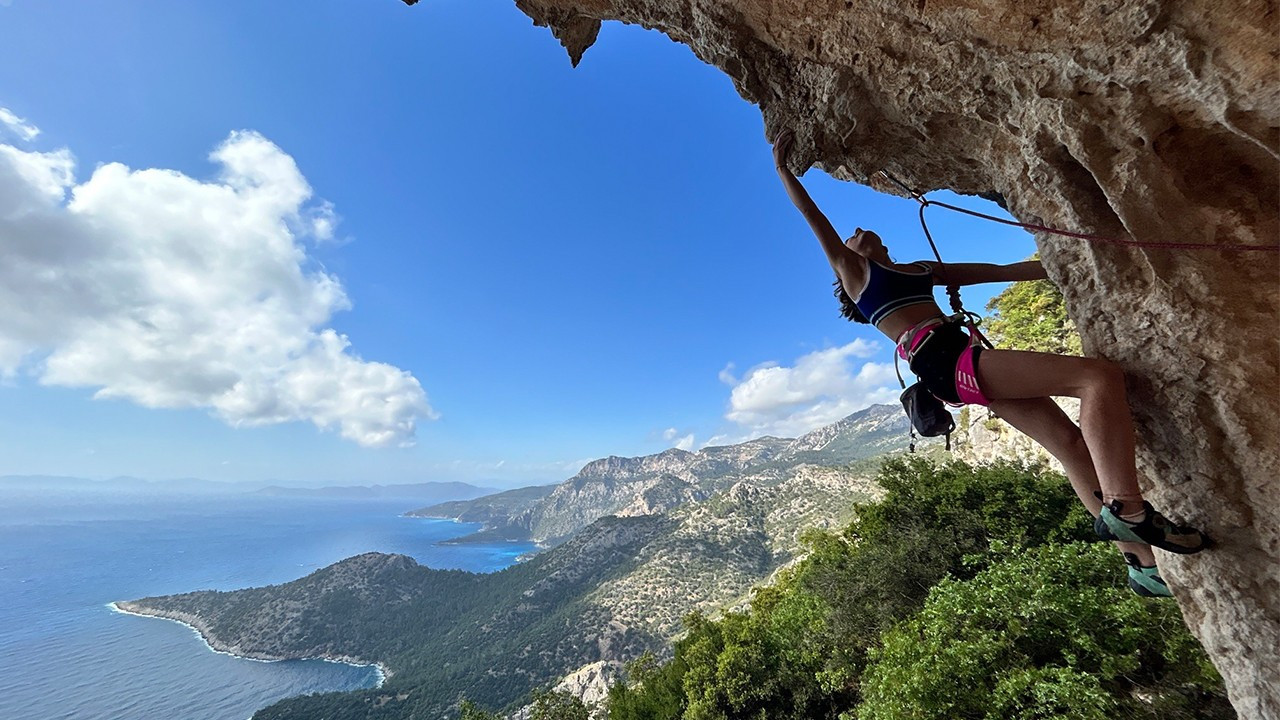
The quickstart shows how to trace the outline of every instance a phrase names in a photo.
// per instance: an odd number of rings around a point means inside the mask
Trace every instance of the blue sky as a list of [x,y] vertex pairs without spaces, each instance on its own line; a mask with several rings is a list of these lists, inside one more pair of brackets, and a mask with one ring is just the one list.
[[[9,307],[0,331],[0,474],[128,475],[323,484],[461,480],[507,486],[563,480],[588,459],[741,440],[760,433],[794,435],[878,400],[896,399],[888,342],[838,317],[822,252],[777,182],[758,110],[739,98],[727,78],[660,34],[611,22],[577,69],[545,28],[537,28],[508,1],[423,3],[411,8],[393,0],[293,3],[123,1],[75,5],[13,0],[0,8],[0,138],[9,207],[0,202],[0,246],[11,259],[0,296]],[[832,180],[814,169],[803,180],[840,231],[875,227],[900,261],[928,257],[913,202]],[[948,261],[1013,262],[1035,249],[1027,234],[934,210],[929,221]],[[968,289],[965,304],[980,309],[999,286]]]

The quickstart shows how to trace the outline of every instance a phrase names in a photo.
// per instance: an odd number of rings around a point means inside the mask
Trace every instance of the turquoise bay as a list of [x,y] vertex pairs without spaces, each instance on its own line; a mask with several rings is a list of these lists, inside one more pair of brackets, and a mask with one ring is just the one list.
[[377,670],[315,660],[264,663],[213,653],[191,629],[173,622],[114,613],[109,602],[201,589],[227,590],[290,581],[343,558],[370,551],[406,554],[428,567],[490,572],[507,567],[533,546],[525,543],[454,545],[438,543],[474,531],[478,526],[445,520],[402,517],[402,513],[420,506],[410,499],[345,500],[224,495],[121,495],[0,489],[0,717],[10,720],[112,720],[174,718],[245,720],[256,710],[280,698],[298,694],[369,687],[377,683]]

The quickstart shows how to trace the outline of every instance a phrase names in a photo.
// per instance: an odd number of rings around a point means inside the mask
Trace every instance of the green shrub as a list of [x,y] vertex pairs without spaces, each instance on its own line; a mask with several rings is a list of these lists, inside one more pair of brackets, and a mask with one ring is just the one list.
[[862,677],[863,701],[858,709],[857,720],[981,718],[985,720],[1106,720],[1114,718],[1185,720],[1235,717],[1225,702],[1220,679],[1183,623],[1174,602],[1139,598],[1125,587],[1123,563],[1110,545],[1073,543],[1029,549],[999,548],[1008,555],[968,581],[945,580],[932,590],[924,608],[915,617],[887,631]]
[[648,653],[627,665],[623,680],[613,685],[606,700],[607,716],[610,720],[678,720],[682,715],[686,706],[683,684],[683,679],[686,666],[678,651],[676,659],[666,663],[660,663]]
[[469,700],[463,700],[461,703],[461,712],[459,720],[503,720],[502,716],[496,713],[488,711]]

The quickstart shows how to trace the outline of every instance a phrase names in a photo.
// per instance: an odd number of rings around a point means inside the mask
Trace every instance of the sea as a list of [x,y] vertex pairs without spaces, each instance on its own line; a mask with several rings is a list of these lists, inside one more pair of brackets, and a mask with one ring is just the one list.
[[214,652],[191,628],[172,621],[128,615],[112,609],[111,602],[204,589],[229,590],[291,581],[347,557],[371,551],[406,554],[427,567],[489,573],[507,567],[535,548],[529,543],[440,544],[478,529],[479,525],[402,515],[423,504],[410,499],[349,500],[264,496],[245,493],[193,495],[122,494],[105,491],[0,489],[0,720],[244,720],[273,701],[294,695],[374,687],[382,679],[378,668],[314,660],[260,662]]

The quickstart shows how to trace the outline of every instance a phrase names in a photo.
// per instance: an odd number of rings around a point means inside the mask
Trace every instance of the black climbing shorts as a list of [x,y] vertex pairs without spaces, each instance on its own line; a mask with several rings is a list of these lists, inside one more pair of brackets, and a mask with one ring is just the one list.
[[[971,345],[970,337],[960,324],[947,323],[937,327],[929,337],[917,348],[909,366],[912,372],[918,376],[932,394],[943,401],[954,404],[962,404],[957,388],[957,366],[961,356]],[[973,373],[976,377],[981,347],[973,346]]]

